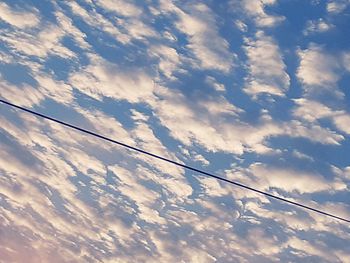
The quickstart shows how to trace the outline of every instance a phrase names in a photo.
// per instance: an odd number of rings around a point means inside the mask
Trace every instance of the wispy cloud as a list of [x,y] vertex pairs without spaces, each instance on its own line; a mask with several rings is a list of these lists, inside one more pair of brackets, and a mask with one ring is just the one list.
[[[176,14],[177,18],[175,25],[178,30],[186,35],[189,42],[186,47],[193,52],[193,54],[197,60],[198,67],[204,69],[213,69],[222,71],[226,73],[230,71],[233,65],[234,54],[229,49],[229,43],[219,34],[215,16],[209,7],[202,3],[185,5],[183,9],[177,6],[171,0],[170,2],[164,1],[160,1],[160,7],[163,12]],[[207,41],[209,39],[212,41]]]
[[304,86],[306,92],[315,92],[330,91],[334,94],[338,96],[342,96],[342,94],[337,88],[337,82],[340,78],[338,71],[339,67],[338,61],[333,55],[327,54],[325,50],[320,46],[315,44],[310,44],[309,48],[303,50],[299,50],[298,53],[300,60],[300,64],[297,71],[297,76]]
[[40,22],[38,11],[34,9],[26,11],[27,10],[19,9],[17,10],[11,7],[4,2],[0,4],[0,19],[13,26],[24,29],[24,28],[37,27]]
[[306,27],[304,31],[304,34],[307,35],[317,33],[323,33],[328,31],[335,27],[333,25],[329,23],[328,23],[321,18],[317,20],[311,20],[307,22]]
[[262,27],[273,27],[279,24],[284,21],[285,18],[282,16],[268,14],[265,9],[270,6],[277,4],[277,1],[273,0],[262,0],[264,1],[256,0],[249,0],[239,1],[233,0],[231,1],[234,6],[241,6],[243,9],[246,15],[254,20],[257,26]]
[[244,48],[248,58],[248,63],[249,75],[247,78],[247,84],[244,90],[255,98],[261,93],[265,93],[278,96],[285,96],[285,92],[289,89],[290,79],[286,71],[286,69],[280,49],[272,37],[267,36],[261,31],[257,33],[255,38],[247,39]]

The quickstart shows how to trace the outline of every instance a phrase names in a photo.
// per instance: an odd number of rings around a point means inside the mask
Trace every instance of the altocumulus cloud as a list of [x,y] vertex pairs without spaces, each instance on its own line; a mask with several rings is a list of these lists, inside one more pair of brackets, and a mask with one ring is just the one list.
[[[215,3],[204,1],[166,1],[83,0],[79,1],[48,1],[43,3],[16,1],[6,1],[0,4],[0,97],[15,103],[44,112],[98,133],[150,151],[178,162],[204,166],[208,170],[226,178],[348,218],[350,209],[347,204],[350,177],[349,164],[344,157],[349,150],[350,119],[345,81],[349,73],[349,49],[330,45],[336,40],[327,34],[345,30],[340,17],[348,5],[346,1],[327,1],[326,5],[313,1],[304,5],[307,12],[318,8],[321,18],[306,17],[301,27],[293,26],[293,13],[285,3],[271,0],[222,1]],[[0,262],[311,262],[350,262],[348,226],[332,219],[270,200],[263,196],[188,172],[183,169],[116,146],[0,105]],[[285,41],[287,27],[290,41]],[[325,20],[331,26],[325,30]]]

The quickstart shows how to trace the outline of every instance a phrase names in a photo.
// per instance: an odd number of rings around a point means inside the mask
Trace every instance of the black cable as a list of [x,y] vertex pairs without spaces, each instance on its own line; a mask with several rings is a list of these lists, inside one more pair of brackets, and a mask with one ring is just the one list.
[[232,181],[227,179],[204,171],[184,164],[179,163],[158,155],[152,153],[123,143],[84,129],[62,121],[34,111],[28,109],[14,104],[4,100],[0,99],[0,102],[7,105],[21,110],[26,112],[40,117],[60,124],[65,126],[96,137],[121,146],[153,157],[164,161],[184,168],[219,180],[251,191],[258,193],[262,195],[288,203],[317,213],[350,223],[350,220],[329,213],[315,208],[280,197],[248,186],[237,182]]

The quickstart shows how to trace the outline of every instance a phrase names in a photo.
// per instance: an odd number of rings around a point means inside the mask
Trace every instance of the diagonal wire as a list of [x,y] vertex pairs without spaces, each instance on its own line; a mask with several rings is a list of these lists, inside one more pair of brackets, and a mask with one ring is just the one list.
[[118,145],[141,153],[155,158],[184,168],[216,179],[220,181],[234,185],[259,194],[264,195],[270,198],[274,199],[311,211],[330,217],[346,222],[350,223],[350,219],[347,219],[309,206],[280,197],[237,182],[233,181],[227,179],[205,171],[171,160],[161,156],[129,145],[124,143],[104,136],[99,134],[79,127],[60,120],[54,118],[31,110],[1,99],[0,98],[0,102],[4,104],[23,111],[62,125],[81,132],[98,138]]

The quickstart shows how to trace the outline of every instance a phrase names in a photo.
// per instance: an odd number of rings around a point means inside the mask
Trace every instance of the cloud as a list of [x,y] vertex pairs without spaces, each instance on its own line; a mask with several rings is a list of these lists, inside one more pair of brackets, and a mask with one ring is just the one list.
[[[157,138],[152,129],[148,124],[142,121],[138,121],[135,128],[131,131],[131,135],[135,138],[139,147],[155,154],[172,160],[177,162],[181,162],[175,155],[168,151],[161,141]],[[154,168],[158,169],[159,172],[167,173],[171,176],[175,176],[175,175],[183,173],[183,169],[172,164],[154,159],[154,158],[140,154],[137,155],[139,159],[144,160]]]
[[39,91],[35,88],[27,84],[22,84],[21,86],[8,83],[7,81],[3,79],[1,75],[0,76],[0,96],[5,99],[9,101],[15,101],[19,104],[23,106],[32,106],[38,104],[43,100],[44,100],[44,95]]
[[[7,218],[1,221],[2,233],[6,232],[6,241],[0,239],[0,245],[19,253],[28,253],[19,249],[13,240],[22,232],[21,242],[35,247],[30,252],[34,259],[45,260],[46,253],[53,255],[52,248],[60,247],[59,253],[56,257],[57,261],[64,262],[73,259],[77,261],[85,260],[111,262],[116,258],[127,261],[131,257],[145,262],[159,259],[171,261],[177,258],[207,262],[232,258],[232,251],[241,251],[236,259],[242,261],[276,257],[286,250],[286,246],[277,245],[288,238],[290,229],[286,227],[277,237],[266,231],[270,223],[263,218],[243,210],[239,210],[239,200],[233,200],[232,195],[237,196],[235,190],[231,186],[223,185],[212,179],[199,179],[203,188],[202,197],[189,198],[193,190],[184,179],[181,172],[170,175],[159,172],[156,164],[116,147],[54,124],[47,123],[26,114],[20,114],[11,117],[3,116],[7,121],[1,120],[2,128],[14,136],[13,140],[24,146],[35,158],[31,161],[38,162],[34,171],[34,166],[19,160],[22,155],[11,154],[6,149],[0,152],[1,160],[7,160],[4,156],[9,155],[9,164],[15,164],[15,171],[7,164],[1,180],[2,188],[1,194],[6,196],[7,205],[1,207],[0,216]],[[138,115],[136,126],[129,131],[116,119],[101,112],[83,109],[75,105],[74,110],[100,133],[115,137],[121,137],[131,144],[166,151],[147,123],[149,119]],[[287,191],[295,190],[309,193],[327,188],[322,178],[314,175],[274,169],[257,165],[254,170],[264,187],[279,186]],[[277,173],[289,173],[294,183],[288,185]],[[231,198],[233,203],[224,204],[225,198],[215,202],[215,197]],[[20,259],[24,256],[12,254],[7,257],[13,259]],[[269,216],[275,218],[280,214],[272,211]],[[249,192],[242,191],[243,196],[249,198]],[[239,212],[243,213],[240,220],[238,217]],[[30,239],[36,233],[35,241]],[[346,252],[339,250],[339,256]],[[247,233],[243,230],[238,229],[250,229]],[[22,123],[17,125],[19,117]],[[10,226],[3,222],[12,222]],[[19,170],[17,163],[22,163]]]
[[225,86],[224,84],[217,82],[215,78],[210,76],[208,76],[205,78],[205,82],[211,86],[217,91],[219,92],[223,92],[226,91]]
[[[237,143],[229,143],[225,142],[225,137],[228,139],[218,125],[214,124],[219,119],[222,114],[235,113],[235,107],[223,99],[210,101],[208,103],[204,101],[202,105],[197,105],[201,109],[196,110],[189,105],[193,104],[188,101],[183,94],[163,87],[158,87],[157,94],[158,100],[151,105],[163,126],[168,128],[171,136],[180,141],[186,145],[190,145],[193,143],[198,143],[204,146],[207,150],[214,151],[222,150],[230,152],[241,152],[243,147],[241,143],[237,140],[233,141]],[[227,104],[226,109],[222,107],[223,103]],[[212,139],[207,141],[208,136]],[[208,104],[210,107],[206,108]]]
[[159,59],[159,63],[158,66],[160,71],[168,78],[175,81],[176,77],[172,74],[179,70],[179,66],[182,64],[180,55],[178,54],[177,50],[171,47],[164,45],[155,45],[151,47],[149,51],[151,56],[157,57]]
[[300,60],[300,64],[296,74],[299,79],[304,86],[305,91],[309,93],[312,92],[330,91],[338,96],[342,95],[340,91],[337,90],[337,82],[340,77],[337,71],[339,67],[337,59],[327,53],[322,47],[315,44],[311,44],[308,49],[298,51],[298,55]]
[[327,117],[331,117],[334,113],[332,109],[321,103],[316,101],[310,100],[303,98],[299,98],[301,99],[296,99],[294,100],[298,106],[294,109],[293,114],[296,116],[304,119],[308,121],[313,122],[318,119]]
[[207,166],[211,163],[202,155],[197,153],[197,154],[194,155],[193,160],[201,163],[205,166]]
[[90,60],[90,64],[83,68],[78,72],[74,72],[70,75],[69,80],[70,85],[89,96],[101,100],[105,97],[107,97],[119,100],[126,100],[132,103],[137,103],[147,101],[152,101],[154,98],[153,90],[155,85],[151,77],[141,69],[136,68],[124,69],[101,58],[96,56],[91,56]]
[[[212,6],[193,1],[180,6],[178,1],[154,1],[147,6],[135,5],[136,1],[109,0],[52,3],[49,22],[43,8],[38,24],[2,30],[1,69],[7,69],[6,63],[25,66],[33,84],[13,84],[3,78],[0,82],[0,95],[8,100],[52,114],[66,113],[62,117],[79,126],[180,162],[193,163],[238,182],[243,182],[297,201],[303,200],[313,206],[349,218],[349,209],[343,197],[348,187],[349,168],[338,164],[327,171],[317,168],[318,173],[294,167],[295,158],[290,158],[290,168],[273,165],[286,155],[311,160],[314,156],[307,156],[298,149],[287,151],[272,139],[304,138],[310,142],[346,147],[346,137],[335,132],[333,128],[346,133],[350,125],[347,112],[334,104],[319,102],[311,96],[296,100],[292,113],[276,119],[273,110],[274,105],[262,105],[246,96],[231,97],[230,81],[244,82],[245,71],[232,71],[234,58],[227,41],[239,41],[224,30],[238,19],[250,26],[246,18],[222,15],[224,5]],[[118,261],[157,262],[217,262],[326,261],[338,261],[349,256],[346,245],[349,239],[348,228],[337,221],[274,202],[265,197],[191,172],[26,114],[1,105],[0,122],[0,249],[1,259],[10,262],[112,262]],[[277,95],[276,102],[290,109],[289,98],[284,97],[289,86],[284,60],[273,31],[269,30],[271,36],[264,33],[250,34],[245,44],[254,55],[248,62],[247,87],[253,79],[270,86],[268,94]],[[260,27],[270,27],[280,23],[267,13],[277,1],[250,1],[258,9],[247,15]],[[124,58],[125,52],[135,52],[135,57],[141,54],[141,65],[128,61],[109,62],[94,52],[99,44],[95,38],[97,32],[118,57]],[[200,78],[206,88],[204,92],[188,95],[188,76],[196,82]],[[346,51],[341,56],[327,55],[338,61],[340,67],[347,67]],[[64,72],[51,68],[51,63],[61,68],[60,61],[69,62]],[[248,120],[251,107],[257,108],[258,116],[252,121]],[[163,78],[155,77],[154,66],[158,66]],[[79,92],[99,100],[93,103]],[[266,92],[257,87],[254,91],[257,95]],[[100,103],[108,98],[108,105]],[[119,108],[123,110],[123,117],[118,112]]]
[[98,0],[97,3],[104,8],[110,11],[116,12],[117,13],[123,16],[128,17],[138,16],[141,15],[142,11],[139,7],[132,3],[132,1],[116,0]]
[[187,99],[182,93],[158,86],[155,92],[156,100],[150,104],[161,124],[168,129],[171,136],[187,146],[201,146],[208,151],[213,152],[222,151],[228,153],[233,153],[241,155],[245,152],[253,152],[261,154],[266,154],[274,152],[271,148],[267,146],[267,140],[272,137],[285,136],[289,136],[295,138],[306,138],[312,141],[324,144],[332,144],[339,145],[344,137],[327,128],[324,128],[316,124],[310,124],[299,121],[274,122],[271,118],[266,118],[262,115],[259,123],[252,125],[238,120],[242,110],[229,103],[222,97],[215,98],[209,101],[199,100],[195,103]]
[[260,31],[256,35],[256,39],[247,39],[244,49],[248,58],[248,63],[249,75],[247,78],[247,83],[244,89],[245,92],[251,95],[255,98],[261,93],[266,93],[278,96],[285,96],[285,92],[288,90],[290,83],[290,79],[286,71],[286,67],[283,61],[283,58],[278,46],[274,40]]
[[76,27],[73,23],[72,19],[65,15],[61,9],[60,11],[58,7],[57,6],[58,11],[56,11],[55,16],[60,27],[65,33],[73,38],[79,46],[80,48],[88,50],[92,48],[91,47],[90,45],[86,40],[86,34],[84,33]]
[[34,35],[33,32],[15,31],[4,31],[0,39],[3,41],[17,53],[20,55],[31,56],[35,56],[43,59],[50,55],[55,55],[63,58],[70,59],[76,57],[76,54],[71,50],[63,45],[61,41],[66,34],[66,32],[56,25],[50,24],[42,28]]
[[344,66],[346,70],[350,72],[350,52],[347,52],[342,55],[343,65]]
[[[233,65],[234,54],[229,49],[229,44],[219,33],[215,17],[211,9],[203,3],[186,5],[182,10],[172,2],[160,1],[160,8],[165,13],[172,13],[176,14],[177,18],[175,25],[178,30],[186,35],[189,42],[186,46],[193,54],[197,60],[197,67],[206,70],[218,70],[227,73],[230,71]],[[211,42],[206,40],[211,39]]]
[[37,11],[38,10],[32,9],[32,12],[27,12],[23,10],[19,11],[20,10],[15,10],[9,6],[5,3],[0,3],[0,19],[18,28],[23,29],[27,28],[36,27],[40,22],[39,15]]
[[115,39],[122,43],[126,43],[130,42],[130,37],[126,34],[122,32],[111,22],[95,11],[93,11],[89,12],[79,5],[78,3],[74,2],[69,2],[67,3],[71,9],[73,13],[81,18],[88,24],[92,27],[103,31],[109,34],[114,37],[115,37]]
[[297,107],[293,111],[293,115],[310,122],[316,122],[321,119],[329,119],[333,122],[337,129],[347,134],[350,134],[350,114],[343,110],[335,110],[319,102],[302,98],[300,99],[296,99]]
[[310,161],[313,162],[314,160],[315,159],[310,156],[299,151],[294,149],[292,153],[292,155],[296,157],[297,158]]
[[254,185],[258,185],[260,189],[268,190],[270,188],[277,188],[282,189],[287,192],[291,192],[296,191],[302,194],[305,193],[310,193],[334,190],[341,190],[346,189],[346,185],[343,183],[335,182],[333,183],[328,181],[320,175],[307,173],[303,172],[271,167],[266,167],[266,165],[261,164],[257,163],[250,166],[249,171],[254,177],[256,181]]
[[247,32],[248,31],[248,27],[245,23],[240,20],[236,20],[234,23],[237,28],[241,31],[243,32]]
[[13,59],[13,57],[9,54],[5,53],[2,51],[0,51],[0,63],[3,64],[10,64],[14,62]]
[[332,0],[327,3],[327,11],[332,14],[338,14],[345,10],[349,4],[349,1],[347,0],[338,0],[336,1]]
[[328,31],[335,27],[331,24],[326,22],[321,18],[317,20],[311,20],[307,22],[306,27],[303,32],[304,35],[307,35],[317,33],[323,33]]
[[32,107],[38,105],[46,99],[51,99],[56,101],[62,104],[71,104],[74,100],[73,94],[72,87],[68,85],[62,81],[58,81],[52,78],[52,76],[46,74],[40,73],[35,74],[35,71],[30,74],[34,74],[34,78],[37,82],[37,85],[33,86],[25,83],[18,85],[12,84],[0,77],[1,82],[0,87],[0,93],[1,97],[9,101],[15,102],[23,106]]
[[334,174],[335,174],[341,178],[344,178],[346,180],[350,180],[350,166],[349,166],[342,168],[337,167],[333,165],[332,164],[331,168]]
[[340,145],[340,142],[344,140],[344,136],[343,136],[328,128],[324,128],[317,124],[304,123],[297,120],[293,120],[285,125],[285,134],[286,134],[292,137],[297,137],[309,139],[311,141],[320,143],[325,144],[336,145]]
[[63,104],[70,105],[73,103],[74,99],[73,92],[73,88],[69,85],[67,84],[63,81],[55,80],[52,76],[44,74],[38,73],[34,75],[35,79],[38,83],[38,85],[37,90],[41,92],[46,98],[54,100],[59,103]]
[[[305,258],[310,255],[313,255],[318,256],[325,259],[330,262],[336,259],[332,256],[334,255],[330,256],[324,249],[322,249],[318,246],[316,246],[306,240],[302,240],[295,238],[291,237],[288,241],[287,245],[291,248],[299,252],[297,252],[301,258]],[[340,262],[338,258],[336,262]]]
[[119,0],[110,1],[102,0],[97,3],[108,11],[117,12],[123,16],[122,18],[118,18],[111,20],[100,13],[93,7],[88,11],[76,2],[72,2],[66,3],[70,6],[71,10],[88,24],[96,30],[102,31],[114,37],[118,41],[123,44],[127,44],[134,40],[143,40],[149,37],[156,37],[157,33],[152,28],[142,21],[140,15],[142,10],[131,3]]
[[160,195],[155,191],[153,191],[145,187],[134,179],[133,174],[126,170],[116,166],[110,167],[109,168],[120,180],[122,185],[119,186],[118,189],[124,195],[131,199],[135,202],[140,213],[139,214],[140,219],[144,220],[149,223],[162,224],[160,225],[166,224],[165,219],[159,215],[159,212],[154,209],[151,209],[151,205],[153,205],[157,199],[160,199]]
[[337,128],[342,131],[346,133],[346,134],[350,134],[350,114],[347,114],[343,113],[345,114],[340,114],[335,116],[333,120]]
[[[272,27],[276,26],[285,20],[286,19],[282,16],[278,16],[266,14],[265,7],[271,6],[276,4],[278,2],[275,0],[245,0],[243,1],[238,1],[240,5],[243,9],[248,17],[251,17],[255,22],[257,26],[262,27]],[[230,1],[234,4],[236,4],[237,0],[234,0]]]

